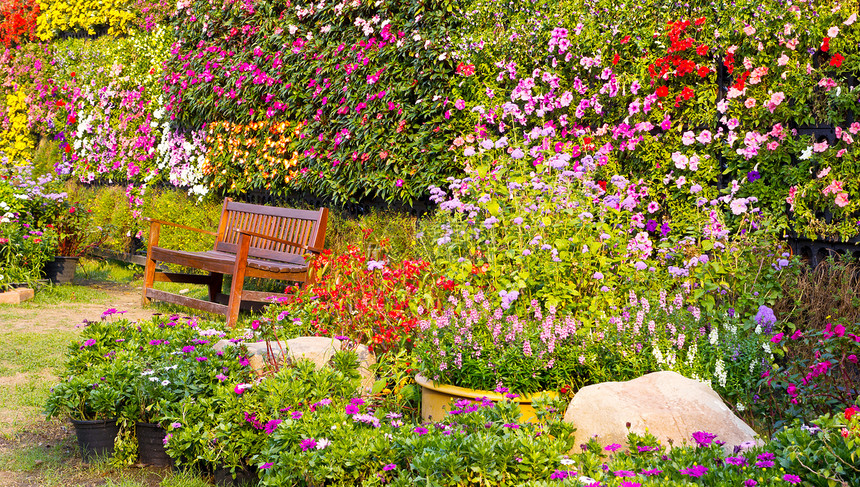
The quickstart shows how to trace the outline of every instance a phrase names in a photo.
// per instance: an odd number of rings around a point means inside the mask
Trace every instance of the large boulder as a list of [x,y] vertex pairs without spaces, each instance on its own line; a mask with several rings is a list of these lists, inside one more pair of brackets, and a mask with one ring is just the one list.
[[649,433],[657,437],[662,445],[692,443],[692,433],[700,431],[718,435],[716,440],[725,443],[724,448],[729,449],[737,445],[755,443],[757,433],[732,412],[709,385],[686,378],[675,372],[665,371],[652,373],[627,382],[607,382],[584,387],[572,399],[565,413],[564,420],[575,425],[577,444],[584,444],[591,438],[596,436],[599,443],[605,446],[614,443],[626,446],[626,437],[629,431],[639,434]]

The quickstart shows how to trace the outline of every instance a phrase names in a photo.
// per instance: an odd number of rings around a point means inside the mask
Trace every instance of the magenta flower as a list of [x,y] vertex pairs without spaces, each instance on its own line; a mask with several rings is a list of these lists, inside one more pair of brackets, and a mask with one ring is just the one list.
[[692,434],[692,439],[696,442],[699,447],[705,447],[710,445],[716,437],[717,435],[709,433],[703,431],[699,431]]
[[415,427],[413,431],[419,435],[420,436],[421,436],[428,433],[429,431],[428,429],[424,427],[418,426],[419,427]]
[[397,465],[392,463],[390,464],[388,464],[383,467],[383,471],[389,471],[393,470],[397,468]]
[[703,476],[708,470],[708,468],[700,465],[694,465],[694,466],[686,469],[682,469],[678,472],[683,475],[687,475],[693,478],[698,478]]
[[790,484],[797,484],[801,482],[801,480],[799,476],[790,474],[787,474],[783,476],[783,480]]
[[272,434],[278,426],[282,421],[283,420],[277,419],[266,422],[264,430],[268,434]]
[[271,462],[266,462],[259,467],[260,470],[265,470],[270,468],[275,464]]
[[618,450],[622,447],[620,444],[615,443],[605,446],[604,448],[605,450],[610,452],[614,452]]
[[725,463],[736,466],[742,466],[747,464],[747,460],[745,458],[741,457],[729,457],[725,458]]
[[302,451],[308,451],[306,450],[312,449],[317,446],[317,442],[315,439],[311,438],[306,438],[300,442],[300,446],[302,449]]
[[355,405],[351,404],[349,404],[345,406],[345,413],[348,415],[354,415],[359,413],[360,412],[359,408]]
[[295,411],[291,413],[291,418],[297,420],[302,418],[303,414],[303,413],[299,411]]

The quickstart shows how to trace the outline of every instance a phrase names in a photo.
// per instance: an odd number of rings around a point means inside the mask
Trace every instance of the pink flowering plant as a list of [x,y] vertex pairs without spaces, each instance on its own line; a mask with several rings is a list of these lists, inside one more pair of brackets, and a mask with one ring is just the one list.
[[[603,182],[616,172],[632,180],[643,178],[648,186],[662,180],[690,191],[667,193],[664,208],[671,208],[673,218],[688,220],[690,205],[714,199],[713,187],[730,188],[736,202],[729,220],[758,204],[774,213],[777,229],[787,229],[789,220],[796,221],[796,233],[816,233],[814,218],[829,209],[838,214],[840,226],[825,232],[843,239],[857,233],[850,218],[854,187],[807,212],[781,211],[785,202],[820,170],[833,158],[848,166],[835,179],[848,180],[854,158],[852,120],[857,110],[856,59],[856,12],[842,5],[818,9],[792,4],[735,2],[719,15],[706,4],[687,4],[684,16],[658,15],[646,8],[609,8],[595,4],[571,13],[565,5],[497,14],[506,20],[482,36],[464,32],[455,57],[484,75],[483,88],[461,94],[468,101],[462,112],[474,125],[449,147],[453,153],[479,151],[483,141],[504,135],[513,140],[521,131],[550,124],[562,137],[556,141],[573,160],[592,156],[607,172]],[[547,158],[533,141],[527,148],[507,150],[535,163]],[[493,12],[488,4],[479,6],[474,19]]]
[[[282,119],[305,124],[295,149],[301,158],[301,176],[275,184],[273,191],[305,190],[330,197],[339,202],[377,196],[387,200],[413,201],[423,195],[426,187],[458,169],[450,157],[438,157],[444,152],[454,101],[448,94],[451,84],[467,79],[456,75],[448,50],[448,33],[462,26],[462,17],[450,14],[455,5],[443,2],[408,6],[386,1],[370,4],[341,1],[283,5],[252,1],[215,3],[192,1],[178,3],[177,36],[164,79],[166,101],[170,119],[195,128],[213,120],[243,124]],[[262,186],[269,182],[261,172],[226,182],[239,189]],[[249,160],[258,166],[263,161]]]
[[816,416],[854,405],[860,391],[860,376],[857,372],[860,361],[860,328],[855,324],[844,325],[837,322],[827,324],[823,330],[805,330],[801,328],[773,334],[771,347],[784,358],[773,369],[762,371],[758,393],[764,401],[763,408],[779,411],[786,420],[797,417],[809,422]]

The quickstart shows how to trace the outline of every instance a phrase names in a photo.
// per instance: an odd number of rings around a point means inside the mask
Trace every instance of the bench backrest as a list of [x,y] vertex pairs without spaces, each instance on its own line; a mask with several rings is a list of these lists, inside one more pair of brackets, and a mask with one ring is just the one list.
[[[238,251],[239,234],[236,229],[251,231],[313,247],[323,248],[328,214],[326,207],[315,210],[304,210],[274,207],[236,202],[229,198],[225,198],[214,249],[218,251],[234,253]],[[304,249],[265,239],[252,237],[250,246],[249,255],[253,257],[285,262],[303,263]]]

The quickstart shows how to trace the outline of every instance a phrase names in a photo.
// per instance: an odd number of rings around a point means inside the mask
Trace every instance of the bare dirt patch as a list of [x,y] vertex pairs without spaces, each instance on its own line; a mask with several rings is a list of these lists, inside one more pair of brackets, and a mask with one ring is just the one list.
[[116,315],[133,321],[149,319],[160,311],[154,307],[144,308],[141,303],[141,290],[127,285],[107,283],[103,281],[90,281],[82,280],[75,283],[97,291],[97,296],[85,303],[63,303],[55,305],[43,305],[17,308],[11,307],[3,310],[6,317],[4,329],[11,331],[25,330],[36,331],[71,330],[87,321],[99,321],[106,310],[114,309],[123,314]]

